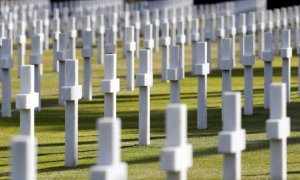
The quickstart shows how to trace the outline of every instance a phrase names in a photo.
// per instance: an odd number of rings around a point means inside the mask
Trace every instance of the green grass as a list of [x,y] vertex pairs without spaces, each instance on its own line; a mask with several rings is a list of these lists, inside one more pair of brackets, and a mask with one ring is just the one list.
[[[52,52],[44,52],[44,74],[42,78],[42,90],[41,94],[42,100],[42,111],[36,112],[35,123],[35,130],[38,141],[38,179],[87,179],[89,175],[89,168],[96,163],[97,142],[96,119],[103,116],[103,94],[100,90],[100,85],[103,78],[103,65],[96,64],[97,51],[95,50],[93,61],[93,101],[89,102],[80,100],[79,105],[79,155],[77,168],[64,168],[64,106],[57,106],[58,82],[58,74],[52,71]],[[154,66],[154,84],[151,90],[151,146],[138,146],[138,88],[133,93],[125,90],[125,61],[121,55],[121,47],[119,41],[118,56],[118,76],[121,80],[121,90],[117,95],[117,116],[122,119],[122,160],[128,163],[128,173],[129,179],[165,179],[165,172],[160,170],[159,161],[159,153],[164,144],[165,134],[164,135],[165,109],[169,101],[169,84],[160,82],[161,53],[155,53],[153,58]],[[190,75],[191,69],[191,46],[186,46],[186,78],[181,81],[181,102],[188,105],[188,142],[192,144],[194,152],[193,165],[188,172],[189,179],[220,179],[222,175],[223,157],[217,151],[217,135],[221,128],[221,74],[220,70],[215,70],[208,77],[208,130],[196,130],[197,89],[197,78]],[[268,179],[270,175],[270,157],[269,142],[266,137],[265,130],[265,123],[268,118],[269,111],[263,109],[263,62],[257,59],[254,71],[254,116],[242,116],[242,125],[246,130],[247,148],[242,154],[242,173],[243,179]],[[299,123],[300,115],[299,111],[300,102],[297,91],[297,60],[295,56],[292,60],[291,98],[292,102],[288,106],[288,114],[291,118],[292,133],[288,140],[288,175],[290,179],[300,179],[300,140]],[[19,111],[15,110],[15,96],[19,91],[19,81],[16,77],[16,57],[15,66],[12,72],[12,81],[13,109],[12,118],[0,118],[0,179],[9,179],[10,165],[10,139],[19,133]],[[243,92],[243,68],[239,63],[237,52],[237,64],[232,74],[233,90]],[[281,58],[277,56],[273,64],[274,70],[273,81],[281,82]],[[81,49],[77,49],[77,55],[79,62],[79,82],[83,85],[83,71]],[[212,54],[214,70],[216,69],[216,45],[213,44]],[[136,60],[136,73],[138,70],[138,60]],[[26,63],[30,52],[28,49]]]

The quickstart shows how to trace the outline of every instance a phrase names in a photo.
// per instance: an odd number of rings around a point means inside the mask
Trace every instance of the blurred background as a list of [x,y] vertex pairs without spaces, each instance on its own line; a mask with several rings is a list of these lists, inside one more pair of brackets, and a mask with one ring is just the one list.
[[[266,4],[268,9],[272,9],[276,8],[285,7],[289,6],[296,5],[300,4],[300,0],[258,0],[261,1],[266,2]],[[213,3],[229,1],[230,0],[193,0],[194,4],[213,4]],[[124,0],[125,3],[130,2],[150,2],[167,1],[174,1],[172,0],[133,0]],[[48,0],[51,2],[66,2],[71,1],[69,0]],[[31,0],[0,0],[0,2],[9,1],[33,1]],[[107,0],[96,0],[100,2],[105,1],[109,1]],[[245,1],[243,0],[232,0],[235,1]],[[44,1],[46,0],[39,0],[39,2]],[[73,1],[80,1],[78,0],[71,0]],[[257,1],[255,0],[249,0],[251,1]],[[183,1],[188,1],[186,0],[180,0]],[[86,1],[90,1],[88,0],[83,0]]]

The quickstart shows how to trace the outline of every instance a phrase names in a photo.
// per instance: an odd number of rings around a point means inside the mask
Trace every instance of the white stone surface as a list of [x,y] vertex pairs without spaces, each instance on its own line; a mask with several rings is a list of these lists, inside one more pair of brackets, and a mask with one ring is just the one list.
[[150,51],[150,67],[152,73],[153,71],[153,50],[154,46],[153,31],[153,26],[152,24],[148,24],[144,26],[144,49],[149,49]]
[[106,27],[105,34],[106,43],[105,46],[105,53],[108,54],[115,54],[116,52],[116,47],[117,49],[115,42],[117,40],[113,39],[115,38],[113,27],[108,27],[110,26]]
[[112,42],[115,46],[117,44],[117,40],[118,36],[117,38],[118,26],[118,15],[115,11],[114,13],[112,13],[108,16],[109,18],[108,22],[109,20],[108,26],[111,28],[112,32]]
[[9,12],[8,15],[7,30],[7,38],[12,39],[14,39],[14,28],[15,30],[13,19],[13,14],[14,16],[13,12]]
[[38,107],[39,103],[39,95],[34,90],[34,66],[32,65],[22,65],[20,71],[21,69],[21,73],[20,75],[21,79],[21,83],[20,94],[16,94],[16,109],[20,109],[20,134],[23,135],[33,138],[35,137],[34,128],[34,109]]
[[[2,48],[2,43],[3,39],[6,39],[6,34],[5,23],[0,23],[0,48]],[[0,73],[0,80],[2,80],[2,73]]]
[[223,162],[223,180],[237,180],[241,179],[241,151],[245,150],[246,144],[246,133],[244,129],[241,129],[241,96],[239,92],[226,92],[223,94],[222,118],[222,131],[218,135],[218,151],[223,154],[224,159]]
[[95,45],[96,43],[96,37],[97,21],[97,16],[96,7],[91,7],[91,11],[90,14],[91,18],[91,22],[92,38],[92,44]]
[[159,10],[157,9],[153,9],[152,14],[152,20],[153,28],[154,44],[154,50],[155,52],[159,52],[159,31],[160,27],[159,14]]
[[300,97],[300,28],[296,28],[296,44],[298,59],[298,97]]
[[244,114],[247,115],[252,115],[253,113],[253,67],[255,63],[255,47],[254,42],[253,35],[247,35],[243,37],[243,43],[244,43],[242,51],[242,60],[241,62],[244,66]]
[[265,24],[265,11],[261,11],[257,12],[257,25],[258,41],[258,54],[259,58],[262,58],[262,54],[264,46],[264,40]]
[[[298,11],[300,11],[298,6],[293,6],[293,16],[294,14],[293,21],[294,25],[292,29],[292,37],[296,37],[297,36],[296,32],[297,34],[296,30],[297,32],[297,28],[299,28],[300,22],[300,16],[299,18],[300,12]],[[293,48],[297,48],[297,46],[298,42],[297,42],[296,38],[291,39],[293,40],[292,46]]]
[[145,27],[151,24],[150,19],[150,13],[149,9],[143,9],[141,12],[142,22],[141,20],[142,29],[142,33],[145,39]]
[[25,35],[26,22],[24,21],[18,21],[18,26],[16,42],[17,40],[17,48],[18,66],[18,70],[17,75],[19,79],[20,77],[20,70],[22,65],[24,65],[25,61],[26,43],[26,33]]
[[200,41],[205,41],[205,15],[204,14],[200,14]]
[[122,52],[123,58],[126,58],[127,51],[126,46],[126,28],[130,26],[129,19],[129,13],[128,11],[124,11],[122,14],[123,17],[121,17],[123,21],[122,25],[121,23],[121,28],[120,32],[122,36]]
[[134,11],[133,14],[133,24],[135,28],[135,34],[136,50],[136,57],[139,57],[140,40],[140,31],[141,27],[140,20],[140,12],[138,11]]
[[32,38],[32,36],[36,34],[37,18],[38,14],[37,16],[38,13],[36,9],[34,9],[32,13],[32,16],[30,20],[29,30],[30,38]]
[[290,134],[290,118],[286,116],[287,100],[286,99],[286,87],[285,83],[272,83],[270,89],[270,119],[267,120],[266,125],[266,131],[268,139],[270,139],[271,158],[270,167],[271,172],[270,173],[271,179],[287,179],[287,138]]
[[71,17],[70,19],[69,17],[68,28],[68,53],[67,58],[72,59],[76,59],[76,40],[77,36],[76,23],[76,19],[75,17]]
[[246,15],[245,13],[241,13],[240,15],[239,13],[238,20],[238,26],[237,33],[241,35],[245,35],[247,32],[246,19]]
[[191,45],[192,41],[192,6],[186,6],[185,8],[185,12],[186,28],[186,34],[187,44],[190,45]]
[[32,53],[29,59],[29,64],[34,65],[34,74],[35,78],[34,86],[35,92],[39,94],[39,105],[37,108],[37,110],[41,111],[41,91],[40,87],[41,75],[41,70],[40,70],[42,62],[43,62],[43,55],[42,57],[43,51],[43,44],[41,38],[43,37],[39,35],[34,35],[32,38]]
[[[54,11],[53,26],[52,36],[53,44],[53,64],[52,68],[54,72],[58,72],[59,70],[58,54],[60,43],[59,39],[60,31],[60,24],[59,13],[59,9],[55,9]],[[45,45],[46,47],[46,44]]]
[[59,48],[57,53],[59,66],[59,87],[58,85],[59,91],[59,104],[62,105],[63,105],[64,102],[62,96],[62,87],[64,86],[65,82],[65,61],[67,57],[67,43],[68,35],[66,33],[62,33],[60,34],[59,35]]
[[48,51],[49,49],[49,31],[50,25],[49,14],[49,10],[46,8],[44,8],[43,11],[43,27],[44,33],[43,31],[44,37],[44,47],[45,51]]
[[280,13],[281,17],[280,15],[281,19],[280,17],[281,23],[281,28],[283,29],[287,29],[288,24],[287,19],[287,9],[285,8],[281,8],[281,15]]
[[273,32],[274,23],[273,20],[273,10],[267,10],[266,12],[265,27],[267,29],[264,29],[268,32]]
[[166,142],[164,147],[160,153],[160,165],[161,169],[167,172],[167,179],[171,179],[186,180],[187,178],[187,169],[192,166],[193,152],[192,145],[187,143],[187,106],[183,104],[168,104],[166,111],[166,121],[165,125],[166,129]]
[[194,65],[197,60],[197,56],[196,43],[200,40],[199,25],[199,20],[196,18],[192,20],[192,28],[191,33],[192,49],[192,64],[193,64],[192,69],[192,73],[194,76],[195,72],[195,67]]
[[[212,18],[210,17],[206,17],[205,24],[205,40],[207,43],[207,59],[209,64],[212,64],[211,59],[211,43],[212,39],[213,25]],[[210,66],[210,71],[212,70],[212,66]]]
[[218,57],[216,58],[220,59],[221,51],[221,39],[225,37],[225,29],[224,20],[224,16],[219,16],[217,20],[217,42],[218,46],[217,49],[218,53],[217,55]]
[[162,82],[167,82],[167,69],[169,68],[170,54],[170,49],[171,39],[169,33],[169,23],[167,22],[161,24],[162,34],[161,40],[162,50],[162,73]]
[[97,35],[98,39],[97,43],[98,55],[98,64],[103,64],[104,62],[104,54],[105,56],[104,47],[104,41],[105,27],[104,16],[105,15],[101,14],[98,16]]
[[274,53],[277,55],[281,54],[280,53],[280,37],[281,21],[280,10],[278,9],[274,9]]
[[82,54],[84,61],[84,78],[83,99],[86,100],[91,101],[92,99],[92,64],[93,48],[92,33],[91,24],[91,20],[90,16],[86,16],[84,20],[84,30],[82,33],[83,46],[82,50]]
[[134,66],[135,68],[134,61],[135,57],[134,56],[136,48],[136,44],[134,40],[134,27],[132,26],[128,26],[130,27],[125,27],[125,31],[126,51],[126,89],[130,91],[133,91],[134,89]]
[[119,119],[113,118],[103,118],[98,120],[97,124],[98,132],[98,143],[97,160],[97,164],[90,169],[90,180],[96,180],[100,179],[103,180],[127,180],[127,164],[121,161],[121,122]]
[[235,15],[230,15],[228,18],[228,25],[227,29],[229,36],[232,40],[231,43],[232,41],[232,50],[231,48],[232,52],[233,62],[234,63],[233,65],[235,66],[235,44],[236,28]]
[[180,103],[180,80],[183,79],[183,69],[180,65],[179,52],[179,47],[176,45],[172,45],[170,49],[170,65],[167,71],[167,78],[170,82],[170,102],[173,103]]
[[[42,47],[41,48],[41,55],[43,55],[43,46],[44,40],[44,36],[43,32],[44,34],[43,27],[43,21],[41,20],[37,20],[36,30],[36,34],[33,36],[40,36],[40,43]],[[43,73],[43,64],[41,64],[39,70],[40,70],[40,74],[42,77]]]
[[2,76],[2,117],[11,117],[11,70],[13,67],[12,47],[12,40],[10,39],[2,39],[2,45],[0,50],[1,58],[1,63],[0,65]]
[[249,12],[247,15],[247,34],[252,35],[254,36],[254,39],[256,39],[255,35],[256,33],[256,18],[255,14],[256,16],[255,12]]
[[106,54],[105,57],[105,71],[104,78],[102,81],[102,91],[104,94],[104,117],[116,118],[116,94],[120,89],[120,81],[116,76],[117,72],[116,69],[117,64],[116,63],[116,54]]
[[65,102],[65,167],[76,167],[78,162],[78,106],[78,100],[82,98],[82,86],[78,84],[78,59],[67,59],[65,62],[65,83],[62,89],[62,97]]
[[283,30],[282,33],[282,46],[281,50],[282,64],[282,83],[283,81],[286,85],[286,98],[287,102],[290,102],[290,92],[291,74],[291,59],[292,55],[291,38],[291,31],[289,30]]
[[272,33],[270,32],[265,32],[265,41],[264,46],[265,44],[264,50],[262,56],[264,63],[264,107],[265,109],[269,109],[270,103],[270,94],[269,96],[270,89],[269,91],[272,80],[273,72],[272,63],[274,59],[274,51],[272,47]]
[[227,91],[231,91],[231,72],[234,66],[233,58],[232,55],[232,51],[229,50],[232,48],[232,39],[228,38],[224,38],[222,39],[221,40],[221,52],[220,50],[221,55],[219,55],[220,59],[218,61],[218,66],[221,71],[222,69],[222,94],[226,92]]
[[176,33],[177,25],[176,12],[176,8],[171,8],[168,13],[170,25],[171,33],[171,45],[175,45],[176,43]]
[[13,137],[11,141],[11,179],[14,180],[36,180],[37,178],[37,166],[36,153],[37,155],[36,144],[37,144],[36,140],[29,137],[25,135],[21,135],[19,136]]
[[142,145],[149,145],[150,143],[150,88],[153,84],[153,75],[150,68],[150,50],[141,50],[139,54],[140,54],[139,65],[140,69],[138,74],[137,75],[136,83],[139,88],[139,144]]
[[241,50],[245,47],[243,47],[244,43],[243,41],[245,34],[246,36],[247,31],[246,20],[246,14],[242,13],[240,15],[239,13],[238,19],[239,17],[238,22],[238,27],[237,32],[239,35],[239,46],[240,44],[239,49],[240,47],[239,55],[240,53],[239,60],[241,64],[242,57],[243,55]]
[[197,128],[200,129],[206,129],[207,127],[207,76],[210,72],[209,63],[207,63],[207,46],[206,42],[197,42],[195,46],[196,55],[196,59],[194,63],[193,64],[194,70],[195,68],[195,73],[198,77],[198,96],[197,121]]
[[183,21],[178,21],[178,29],[176,39],[176,43],[178,47],[179,53],[179,67],[182,68],[182,77],[184,80],[185,76],[185,45],[186,41],[185,30],[185,25],[184,27],[185,22]]

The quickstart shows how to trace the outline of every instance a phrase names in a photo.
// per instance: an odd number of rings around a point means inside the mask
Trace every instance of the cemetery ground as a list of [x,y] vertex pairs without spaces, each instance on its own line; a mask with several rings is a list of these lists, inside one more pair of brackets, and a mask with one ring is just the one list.
[[[89,169],[96,163],[97,149],[97,142],[96,119],[103,116],[104,105],[103,94],[100,87],[104,74],[104,65],[97,65],[97,50],[95,47],[94,51],[92,71],[93,93],[93,101],[79,101],[79,159],[77,168],[64,168],[65,106],[58,106],[58,73],[52,72],[52,51],[44,52],[44,73],[41,80],[42,111],[35,113],[35,131],[38,142],[38,179],[87,179],[89,175]],[[125,87],[126,60],[122,58],[121,44],[119,40],[118,45],[117,77],[121,79],[121,90],[117,94],[117,115],[122,121],[122,161],[128,162],[128,179],[165,179],[165,172],[160,170],[159,159],[159,154],[165,140],[165,109],[169,101],[169,83],[162,83],[160,79],[161,69],[161,51],[153,55],[154,73],[154,84],[151,90],[151,146],[138,146],[138,88],[133,92],[126,91]],[[214,71],[208,76],[208,129],[199,131],[196,127],[197,97],[197,77],[191,76],[191,46],[186,46],[185,52],[186,70],[186,78],[180,82],[181,88],[181,102],[188,105],[188,142],[193,145],[193,165],[188,172],[189,179],[221,179],[223,167],[223,156],[217,152],[218,140],[217,136],[222,127],[221,118],[221,71],[216,69],[216,59],[217,55],[216,44],[212,46],[212,55]],[[270,175],[270,155],[269,142],[266,137],[265,124],[269,116],[269,110],[263,110],[263,62],[257,58],[254,68],[254,116],[242,116],[242,127],[246,130],[247,136],[246,149],[242,154],[242,179],[268,179]],[[287,107],[288,115],[291,119],[291,134],[288,140],[287,155],[288,179],[298,179],[300,175],[300,99],[297,92],[298,81],[297,76],[298,58],[292,57],[291,102]],[[15,109],[15,96],[20,90],[20,82],[16,75],[17,65],[16,51],[14,51],[14,62],[15,66],[12,71],[12,91],[13,109],[12,118],[0,118],[0,179],[8,179],[10,168],[10,139],[19,133],[19,111]],[[236,66],[232,73],[232,82],[233,90],[243,92],[244,82],[244,74],[243,67],[239,62],[239,51],[237,46],[236,61]],[[282,62],[281,57],[276,57],[273,63],[273,82],[281,82],[281,68]],[[83,60],[81,56],[81,48],[77,48],[77,57],[79,64],[79,84],[83,84]],[[28,43],[26,54],[26,64],[31,51]],[[135,73],[138,72],[138,58],[135,62]]]

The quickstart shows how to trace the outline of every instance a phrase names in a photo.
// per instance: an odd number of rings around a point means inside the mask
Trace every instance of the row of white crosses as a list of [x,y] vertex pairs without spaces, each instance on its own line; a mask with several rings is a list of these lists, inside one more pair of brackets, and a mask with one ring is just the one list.
[[[223,127],[219,135],[218,151],[224,154],[223,173],[223,179],[227,180],[236,179],[241,179],[241,151],[245,150],[246,146],[245,142],[246,134],[245,130],[241,128],[241,95],[237,92],[225,92],[223,96],[222,121]],[[271,179],[287,179],[287,138],[290,133],[290,119],[286,115],[286,87],[284,83],[275,83],[270,85],[270,119],[266,123],[266,131],[271,144],[271,169]]]
[[[183,35],[178,35],[181,36]],[[180,23],[179,22],[179,24],[180,24]],[[180,31],[180,28],[179,29]]]
[[[255,13],[251,13],[251,15],[254,15],[254,18],[255,18]],[[172,10],[168,12],[174,12],[175,10]],[[156,11],[153,11],[153,14],[155,15],[156,13],[155,13]],[[253,22],[253,24],[255,28],[255,22]],[[103,48],[98,48],[103,50]],[[209,27],[209,24],[207,24],[208,26],[207,27]],[[145,11],[145,12],[149,12],[149,11]],[[133,18],[133,19],[136,19],[136,18]],[[209,32],[209,29],[207,30]],[[230,28],[229,31],[231,31]],[[146,17],[148,17],[147,15]],[[229,20],[231,19],[229,18]],[[100,54],[102,54],[101,52]],[[145,13],[148,14],[148,13]],[[181,17],[181,16],[178,16]],[[251,27],[251,26],[248,26]],[[154,35],[155,35],[155,32]],[[156,42],[156,41],[153,41]],[[229,22],[231,22],[229,21]],[[138,50],[137,51],[138,52]],[[209,54],[211,54],[209,53]],[[179,11],[180,12],[180,11]],[[230,17],[230,16],[229,16]],[[148,18],[147,18],[148,19]],[[175,18],[176,19],[176,18]],[[255,20],[255,19],[254,20]],[[148,20],[147,21],[148,21]],[[209,22],[208,22],[209,23]],[[229,24],[230,24],[230,23]],[[232,24],[232,23],[231,23]],[[251,24],[251,23],[250,24]],[[155,44],[155,43],[154,43]]]
[[[168,179],[187,179],[187,169],[192,166],[192,145],[187,143],[187,106],[182,104],[168,104],[166,112],[166,140],[165,147],[161,150],[160,157],[160,161],[161,169],[167,172]],[[121,121],[117,118],[103,118],[98,120],[97,124],[98,132],[98,152],[96,165],[91,168],[90,177],[92,180],[101,179],[127,179],[127,164],[121,161],[120,153],[121,145],[120,141],[121,131]],[[145,56],[142,54],[148,54],[144,62],[149,62],[149,50],[141,50],[141,56]]]
[[[187,173],[187,168],[191,167],[192,163],[192,146],[186,143],[187,127],[187,106],[180,104],[171,104],[167,106],[166,117],[166,135],[167,135],[165,147],[161,150],[160,158],[161,168],[167,172],[168,178],[182,179],[186,179]],[[223,109],[222,114],[223,130],[219,134],[219,140],[218,151],[224,154],[224,160],[223,179],[241,179],[241,151],[245,149],[245,130],[241,129],[241,98],[240,93],[225,92],[223,96]],[[273,84],[270,88],[271,103],[270,112],[270,118],[266,124],[266,131],[271,143],[271,179],[286,179],[287,173],[286,158],[286,139],[290,132],[290,120],[286,115],[286,95],[285,84]],[[97,165],[91,168],[91,179],[114,179],[116,178],[127,179],[127,164],[120,162],[120,120],[115,118],[105,118],[98,121],[99,139]],[[35,143],[33,136],[20,136],[12,139],[12,178],[15,179],[22,177],[26,179],[35,179],[36,173],[36,156]],[[25,66],[22,70],[22,75],[29,75],[32,84],[33,82],[33,67],[29,66]],[[28,90],[29,94],[25,95],[26,93],[18,97],[22,97],[31,98],[30,90],[32,94],[34,89],[30,85],[23,83],[21,92]],[[68,60],[71,66],[76,66],[78,61]],[[28,103],[29,106],[34,107],[34,103],[29,103],[29,101],[23,101]],[[19,164],[21,156],[23,160]],[[148,49],[144,51],[149,53]],[[29,80],[25,78],[21,80]]]
[[[205,13],[207,16],[211,16],[212,17],[207,19],[212,19],[214,25],[216,14],[224,14],[223,12],[219,12],[215,9],[219,9],[217,8],[213,8],[213,6],[210,7],[208,6],[204,8],[206,10],[201,10],[201,6],[199,12],[200,13],[194,13],[194,16],[202,18]],[[183,9],[184,9],[185,14],[181,13],[180,17],[183,14],[185,21],[187,21],[187,37],[191,36],[189,35],[189,28],[189,22],[191,10],[190,11],[191,7],[190,6],[183,7],[180,8]],[[48,19],[46,13],[47,15],[47,10],[44,10],[46,11],[42,14],[44,22],[45,27],[47,27],[48,22],[47,24]],[[174,7],[170,12],[170,18],[174,18],[175,20],[175,25],[176,23],[176,11]],[[91,15],[91,19],[95,19],[95,9],[97,9],[97,7],[93,7],[91,12],[85,12],[90,15]],[[41,9],[34,9],[35,12],[33,16],[33,21],[37,21],[37,17],[36,17]],[[61,10],[65,10],[66,9],[68,13],[64,13],[64,14],[68,14],[70,13],[68,12],[73,10],[70,8],[59,9]],[[212,32],[212,37],[216,36],[215,35],[214,30],[214,26],[211,27],[213,27]],[[44,28],[44,35],[46,38],[46,33],[47,33],[45,29],[47,29],[48,28]],[[153,13],[155,17],[156,15],[157,9],[152,12]],[[226,12],[226,16],[230,14],[230,11],[227,12],[226,9],[224,12]],[[81,17],[76,14],[75,15],[75,16],[81,19]],[[101,12],[101,9],[99,9],[99,12]],[[82,13],[81,16],[85,14],[83,13]],[[31,24],[34,26],[35,23]],[[215,6],[217,7],[217,5],[213,5]],[[92,28],[94,27],[93,25]]]
[[[11,178],[15,180],[20,179],[36,179],[36,144],[37,144],[34,131],[34,112],[35,108],[39,107],[40,102],[39,93],[35,85],[40,75],[40,71],[32,65],[25,65],[24,62],[26,38],[25,33],[25,27],[26,25],[24,21],[19,21],[18,24],[17,40],[18,46],[18,75],[21,79],[20,93],[16,95],[16,109],[20,109],[20,135],[13,138],[11,142],[11,146],[12,156],[11,161],[12,169]],[[3,96],[2,94],[4,106],[2,108],[2,112],[10,116],[11,112],[10,107],[11,78],[10,69],[13,65],[12,52],[12,35],[10,34],[10,39],[1,39],[1,66],[2,70]],[[32,46],[33,52],[29,61],[34,64],[38,64],[42,60],[41,53],[41,33],[33,36]],[[37,24],[41,26],[41,23]]]
[[[67,65],[69,63],[72,65],[76,67],[76,64],[75,61],[74,61],[71,63],[71,61],[70,62],[69,61],[67,61]],[[71,70],[72,72],[76,72],[76,68],[71,68]],[[75,79],[76,79],[76,75],[72,75],[73,76],[73,78],[75,77]],[[67,71],[66,72],[68,72],[68,68],[67,68]],[[66,73],[68,75],[69,73]],[[68,85],[68,83],[65,84]],[[176,54],[175,52],[174,54]],[[68,79],[67,77],[66,79]],[[77,94],[76,92],[75,94]],[[68,88],[65,88],[68,89]],[[63,93],[66,94],[66,93]],[[73,125],[76,126],[76,125]],[[76,131],[73,131],[76,132]],[[75,73],[75,74],[77,74]],[[71,51],[72,52],[72,51]],[[75,65],[74,64],[75,64]],[[68,67],[68,66],[67,66]],[[72,73],[71,74],[72,74]],[[74,74],[74,73],[73,74]],[[67,80],[66,81],[67,81]],[[76,80],[75,80],[76,81]],[[76,83],[75,83],[76,84]],[[72,86],[72,85],[71,86]],[[78,92],[79,92],[79,91]],[[71,113],[72,114],[72,113]],[[76,122],[76,121],[75,121]],[[75,123],[76,124],[76,123]],[[75,149],[76,149],[76,148]]]

